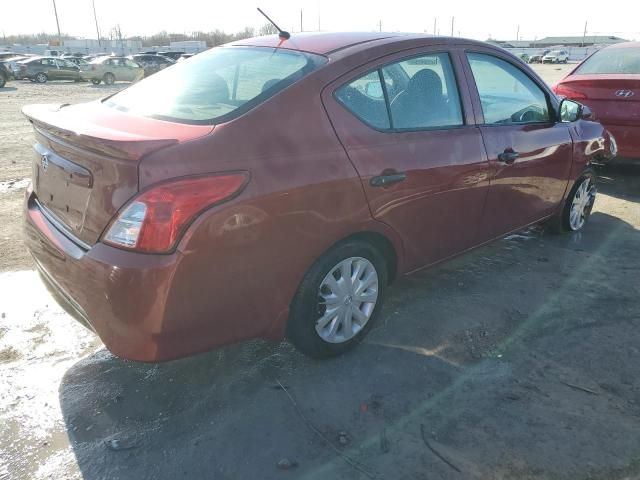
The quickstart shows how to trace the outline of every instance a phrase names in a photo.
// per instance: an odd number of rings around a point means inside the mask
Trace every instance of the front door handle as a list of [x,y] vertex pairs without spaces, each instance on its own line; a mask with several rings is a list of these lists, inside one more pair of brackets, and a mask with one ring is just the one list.
[[394,172],[392,173],[375,176],[370,179],[370,185],[373,187],[386,187],[393,184],[406,180],[406,173],[402,172]]
[[508,148],[510,149],[505,149],[505,151],[499,154],[498,155],[498,159],[499,161],[507,164],[511,164],[515,162],[515,161],[519,156],[519,152],[513,151],[515,150]]

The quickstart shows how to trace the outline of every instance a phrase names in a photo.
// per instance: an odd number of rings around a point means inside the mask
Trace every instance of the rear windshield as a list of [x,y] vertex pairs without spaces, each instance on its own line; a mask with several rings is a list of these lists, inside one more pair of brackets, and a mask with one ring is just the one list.
[[623,48],[613,48],[601,50],[595,53],[590,57],[576,70],[575,74],[640,74],[640,48],[632,47],[627,47]]
[[189,59],[171,66],[109,98],[104,102],[109,107],[150,117],[183,123],[207,124],[227,121],[247,111],[287,86],[300,79],[326,62],[326,57],[291,50],[268,48],[218,47],[194,56]]

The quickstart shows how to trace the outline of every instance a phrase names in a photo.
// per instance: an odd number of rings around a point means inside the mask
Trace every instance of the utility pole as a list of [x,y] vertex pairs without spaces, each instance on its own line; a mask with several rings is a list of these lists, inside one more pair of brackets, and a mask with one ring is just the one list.
[[520,25],[517,26],[517,31],[516,40],[519,40],[519,35]]
[[379,31],[382,32],[382,20],[380,19],[378,23],[379,27]]
[[59,22],[56,5],[55,0],[51,0],[53,1],[54,12],[56,20],[58,35],[59,46],[61,47],[62,46],[62,42],[60,29]]
[[100,33],[98,24],[96,11],[95,4],[95,0],[92,0],[94,16],[95,24],[96,25],[97,37],[99,46],[101,46]]
[[301,8],[300,13],[300,32],[303,32],[303,11]]
[[587,31],[587,21],[585,21],[585,24],[584,29],[582,42],[581,46],[584,47],[585,39]]
[[435,17],[434,20],[433,34],[436,35],[437,31],[437,17]]
[[452,17],[451,26],[451,35],[453,38],[454,34],[454,23],[455,17]]

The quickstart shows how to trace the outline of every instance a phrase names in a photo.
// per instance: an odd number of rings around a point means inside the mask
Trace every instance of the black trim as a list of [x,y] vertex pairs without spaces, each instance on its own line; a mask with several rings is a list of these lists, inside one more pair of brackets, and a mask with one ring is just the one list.
[[393,120],[391,112],[390,102],[387,88],[383,73],[382,68],[378,68],[377,70],[379,78],[383,92],[383,96],[385,101],[385,106],[387,111],[387,115],[389,120],[389,124],[390,130],[394,130],[393,124]]

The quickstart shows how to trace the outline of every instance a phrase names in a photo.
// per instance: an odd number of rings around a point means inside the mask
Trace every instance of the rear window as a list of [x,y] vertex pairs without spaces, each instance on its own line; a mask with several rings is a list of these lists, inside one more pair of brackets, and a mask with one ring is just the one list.
[[327,61],[325,57],[297,51],[272,48],[218,47],[202,53],[184,62],[177,63],[107,99],[104,104],[112,108],[145,116],[183,123],[207,124],[227,121],[247,111],[319,67]]
[[624,48],[610,48],[601,50],[595,53],[581,64],[574,74],[640,74],[640,48],[632,47],[626,47]]

